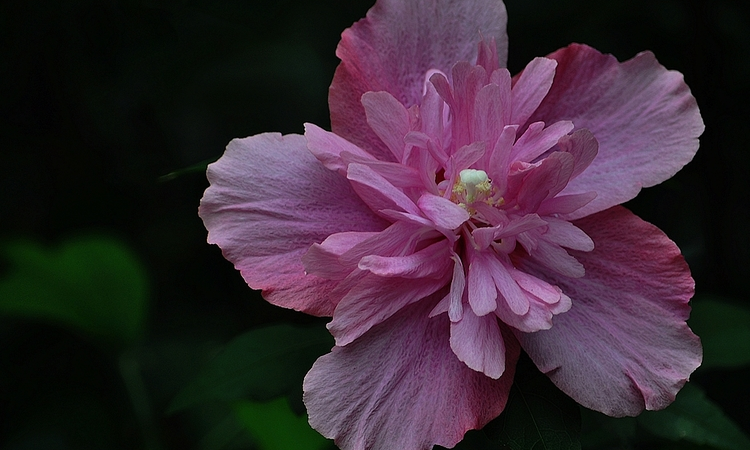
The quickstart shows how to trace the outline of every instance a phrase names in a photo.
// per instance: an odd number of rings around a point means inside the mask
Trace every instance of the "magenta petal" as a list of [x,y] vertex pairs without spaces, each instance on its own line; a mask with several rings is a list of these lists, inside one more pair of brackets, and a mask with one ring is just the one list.
[[450,345],[456,356],[470,368],[483,373],[492,379],[499,379],[505,370],[505,348],[497,317],[493,314],[478,317],[468,305],[464,305],[464,310],[461,320],[451,323],[450,334]]
[[507,56],[506,13],[503,2],[492,0],[467,0],[458,2],[449,0],[421,0],[406,2],[399,0],[379,0],[364,18],[343,32],[336,54],[342,61],[335,73],[329,93],[332,129],[337,134],[365,149],[379,159],[392,160],[391,153],[368,126],[360,99],[366,91],[387,91],[408,108],[421,100],[425,78],[428,71],[434,68],[448,74],[457,61],[475,61],[481,37],[496,41],[499,64],[504,67]]
[[704,128],[696,102],[680,73],[666,70],[649,51],[621,64],[611,55],[604,55],[587,46],[575,44],[549,55],[559,63],[553,85],[543,102],[529,120],[551,122],[570,119],[577,127],[591,130],[599,144],[598,155],[584,172],[569,183],[562,194],[574,194],[595,191],[598,195],[594,200],[571,215],[575,219],[633,199],[642,187],[650,187],[668,179],[693,158],[699,144],[698,139]]
[[428,315],[435,302],[426,300],[408,307],[346,347],[334,347],[332,352],[318,359],[304,380],[304,398],[311,426],[333,441],[343,450],[428,450],[438,445],[450,448],[457,444],[468,430],[481,428],[504,410],[520,350],[512,335],[505,335],[506,367],[503,376],[496,380],[469,368],[456,357],[449,345],[449,322],[443,315],[430,319]]
[[268,133],[231,141],[221,159],[209,166],[207,174],[210,184],[201,201],[199,212],[209,233],[208,242],[219,245],[225,257],[234,264],[250,287],[263,290],[264,297],[271,303],[317,315],[331,315],[334,305],[326,298],[333,286],[330,282],[314,276],[306,276],[301,261],[302,256],[312,244],[322,241],[332,234],[344,231],[379,231],[386,227],[385,222],[373,214],[354,192],[345,178],[325,168],[308,150],[303,136]]
[[656,227],[643,221],[622,207],[614,207],[574,223],[597,243],[593,252],[572,252],[586,266],[586,277],[577,279],[554,276],[542,268],[527,266],[527,270],[559,286],[573,301],[570,311],[555,317],[552,329],[529,334],[517,333],[523,347],[542,371],[548,374],[558,387],[584,406],[612,416],[633,416],[645,409],[654,410],[666,407],[702,360],[700,340],[693,334],[685,322],[689,315],[688,301],[693,293],[694,283],[679,249]]

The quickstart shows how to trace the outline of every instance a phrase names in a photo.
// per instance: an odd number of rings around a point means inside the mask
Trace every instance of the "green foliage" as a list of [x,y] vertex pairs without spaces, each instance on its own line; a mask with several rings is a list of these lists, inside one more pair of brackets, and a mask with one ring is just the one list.
[[730,418],[726,416],[717,405],[707,398],[700,388],[693,384],[688,384],[682,389],[673,403],[662,411],[647,411],[635,418],[613,418],[588,410],[583,410],[584,428],[583,440],[584,448],[595,449],[630,448],[649,443],[649,448],[659,448],[743,450],[750,449],[750,441]]
[[244,399],[266,401],[280,396],[301,393],[302,379],[317,357],[330,350],[333,345],[333,339],[324,327],[299,328],[284,324],[256,329],[241,335],[233,340],[175,397],[168,411],[173,412],[207,401],[234,401]]
[[515,379],[506,408],[499,418],[493,421],[484,428],[485,433],[502,448],[517,450],[567,450],[580,449],[580,438],[581,422],[579,408],[574,401],[557,389],[548,377],[538,371],[527,357],[523,356],[519,361]]
[[330,447],[331,443],[310,427],[305,416],[298,416],[291,409],[285,398],[278,398],[272,401],[264,403],[243,401],[236,404],[235,409],[238,419],[255,439],[261,450],[318,450]]
[[706,297],[694,299],[692,307],[693,309],[689,323],[694,332],[700,337],[704,350],[703,369],[735,368],[750,364],[750,310],[717,297]]
[[10,243],[2,247],[2,255],[11,267],[0,280],[0,314],[30,319],[47,321],[67,326],[118,347],[131,344],[142,336],[148,296],[148,286],[144,269],[133,253],[120,242],[111,238],[101,237],[83,237],[66,241],[57,247],[47,249],[33,242],[21,241]]
[[695,444],[709,446],[713,448],[729,450],[750,449],[750,441],[732,421],[726,417],[719,407],[709,400],[699,388],[690,384],[685,386],[677,397],[674,403],[664,410],[657,412],[645,412],[638,417],[638,424],[655,435],[672,441],[684,441]]

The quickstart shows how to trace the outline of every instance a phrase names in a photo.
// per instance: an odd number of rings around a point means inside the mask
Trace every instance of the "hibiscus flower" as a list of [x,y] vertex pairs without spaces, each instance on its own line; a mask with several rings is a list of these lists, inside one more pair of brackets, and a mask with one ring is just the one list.
[[304,136],[267,133],[231,141],[224,155],[207,169],[210,185],[201,201],[200,214],[209,232],[209,242],[217,244],[249,284],[273,304],[332,319],[328,326],[337,345],[314,364],[304,381],[304,399],[312,426],[344,449],[429,449],[434,445],[455,446],[467,430],[480,428],[504,411],[521,348],[557,386],[583,406],[617,417],[666,407],[701,361],[701,344],[686,324],[694,283],[679,249],[662,231],[618,205],[670,177],[694,157],[703,125],[697,106],[681,74],[667,70],[647,51],[623,63],[578,43],[532,61],[515,77],[504,68],[507,55],[506,10],[500,0],[379,0],[363,19],[344,32],[336,53],[341,60],[329,91],[332,133],[307,123]]

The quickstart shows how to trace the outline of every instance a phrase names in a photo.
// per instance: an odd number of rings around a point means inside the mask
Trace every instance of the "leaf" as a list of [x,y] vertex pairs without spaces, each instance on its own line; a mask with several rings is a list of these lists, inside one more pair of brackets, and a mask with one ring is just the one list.
[[700,337],[704,350],[704,356],[702,368],[734,368],[750,364],[750,310],[719,298],[710,297],[693,300],[691,317],[689,323],[694,332]]
[[261,450],[317,450],[331,447],[331,442],[318,433],[309,426],[306,416],[297,416],[290,408],[285,398],[281,397],[267,403],[242,401],[236,404],[235,409],[237,416],[240,421],[257,441]]
[[687,384],[680,392],[673,404],[661,411],[646,411],[638,417],[638,424],[655,435],[674,441],[686,441],[693,444],[706,445],[719,449],[733,450],[742,449],[750,449],[750,440],[721,410],[717,405],[710,401],[698,387],[692,384]]
[[581,427],[580,408],[573,400],[559,390],[544,374],[540,373],[529,359],[524,354],[519,361],[514,383],[504,412],[484,428],[485,433],[504,448],[516,450],[567,450],[580,449],[580,433]]
[[202,161],[190,166],[175,170],[159,177],[158,180],[160,182],[165,182],[172,181],[177,178],[186,175],[196,173],[205,173],[209,164],[216,161],[217,157],[212,159]]
[[632,417],[628,417],[616,418],[607,416],[599,412],[584,408],[580,408],[582,421],[582,430],[581,443],[583,448],[590,449],[608,449],[633,448],[638,438],[638,428],[636,418]]
[[173,400],[169,408],[170,413],[203,402],[215,400],[232,401],[249,398],[253,400],[264,401],[291,393],[301,393],[302,378],[318,357],[333,348],[333,339],[324,327],[299,328],[284,324],[252,330],[232,340]]
[[11,267],[0,280],[0,314],[32,319],[43,320],[68,326],[117,346],[125,346],[142,337],[148,296],[148,287],[145,271],[133,253],[120,242],[112,238],[88,236],[66,241],[56,248],[46,249],[35,243],[27,241],[19,241],[5,245],[0,251]]

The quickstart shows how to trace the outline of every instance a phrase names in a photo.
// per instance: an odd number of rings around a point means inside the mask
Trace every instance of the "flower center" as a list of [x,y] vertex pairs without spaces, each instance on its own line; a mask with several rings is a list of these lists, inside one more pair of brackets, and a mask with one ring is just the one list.
[[466,205],[473,203],[482,197],[484,197],[491,192],[492,186],[490,181],[486,172],[482,170],[470,169],[464,169],[459,174],[460,181],[454,187],[453,192],[459,195],[463,194]]

